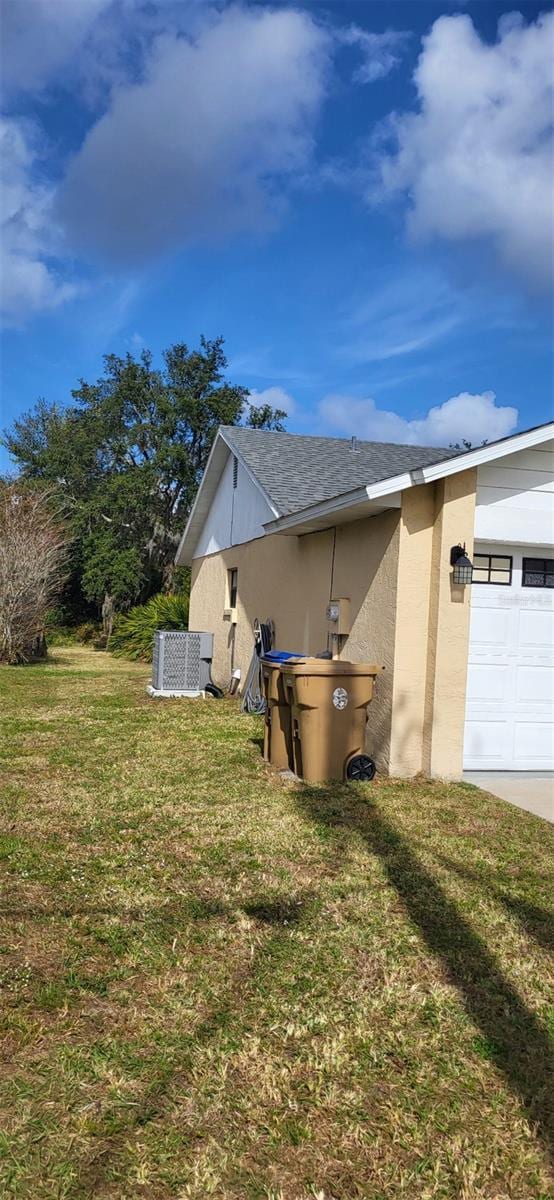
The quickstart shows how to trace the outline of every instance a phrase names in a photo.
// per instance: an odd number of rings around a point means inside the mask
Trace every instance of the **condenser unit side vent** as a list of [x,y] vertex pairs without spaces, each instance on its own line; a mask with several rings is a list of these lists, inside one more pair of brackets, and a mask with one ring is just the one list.
[[213,637],[212,633],[189,631],[170,631],[156,630],[154,638],[152,676],[152,682],[148,690],[152,696],[179,696],[198,697],[205,693],[206,686],[212,683],[211,674],[211,665],[213,654]]

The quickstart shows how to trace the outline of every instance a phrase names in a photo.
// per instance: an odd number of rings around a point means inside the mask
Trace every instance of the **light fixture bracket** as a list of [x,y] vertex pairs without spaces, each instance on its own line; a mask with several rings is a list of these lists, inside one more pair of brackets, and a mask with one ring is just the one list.
[[473,573],[473,565],[467,554],[465,544],[459,544],[452,547],[450,553],[450,564],[453,569],[453,574],[452,578],[455,585],[462,586],[472,583]]
[[465,543],[463,544],[459,543],[452,547],[450,551],[450,564],[453,568],[459,559],[466,554],[466,547]]

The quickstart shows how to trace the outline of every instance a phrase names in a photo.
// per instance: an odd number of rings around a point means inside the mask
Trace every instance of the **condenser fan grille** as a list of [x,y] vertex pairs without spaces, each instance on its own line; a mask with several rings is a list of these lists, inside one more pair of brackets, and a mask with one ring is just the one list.
[[158,691],[172,693],[197,694],[205,689],[206,685],[211,682],[211,664],[213,648],[213,635],[204,632],[156,631],[153,652],[153,688]]

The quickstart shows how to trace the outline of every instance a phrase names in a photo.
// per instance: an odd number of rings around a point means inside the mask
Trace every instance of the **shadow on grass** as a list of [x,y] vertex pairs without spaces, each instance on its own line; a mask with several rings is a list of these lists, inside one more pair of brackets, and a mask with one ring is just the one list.
[[520,896],[513,896],[497,886],[488,872],[475,872],[451,860],[441,856],[440,861],[449,869],[465,880],[480,884],[486,888],[487,893],[493,897],[512,915],[518,920],[525,930],[541,947],[550,952],[554,951],[554,913],[531,903]]
[[370,802],[370,793],[364,786],[305,787],[297,794],[301,810],[313,821],[341,831],[352,831],[362,836],[370,853],[378,856],[411,921],[415,924],[429,948],[441,962],[472,1020],[478,1025],[488,1050],[487,1056],[493,1061],[523,1105],[545,1147],[554,1155],[554,1052],[548,1034],[536,1016],[529,1010],[502,971],[490,950],[421,862],[407,840]]
[[305,912],[303,900],[284,898],[270,898],[244,904],[243,909],[246,914],[266,925],[283,926],[298,924]]

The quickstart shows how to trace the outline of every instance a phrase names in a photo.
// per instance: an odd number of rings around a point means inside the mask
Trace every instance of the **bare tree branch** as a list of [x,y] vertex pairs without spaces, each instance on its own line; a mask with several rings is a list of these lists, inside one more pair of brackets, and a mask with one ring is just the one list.
[[53,512],[53,493],[43,489],[35,491],[16,483],[0,484],[0,660],[9,663],[27,662],[35,655],[37,642],[43,637],[45,617],[64,580],[65,555],[67,542],[63,526]]

